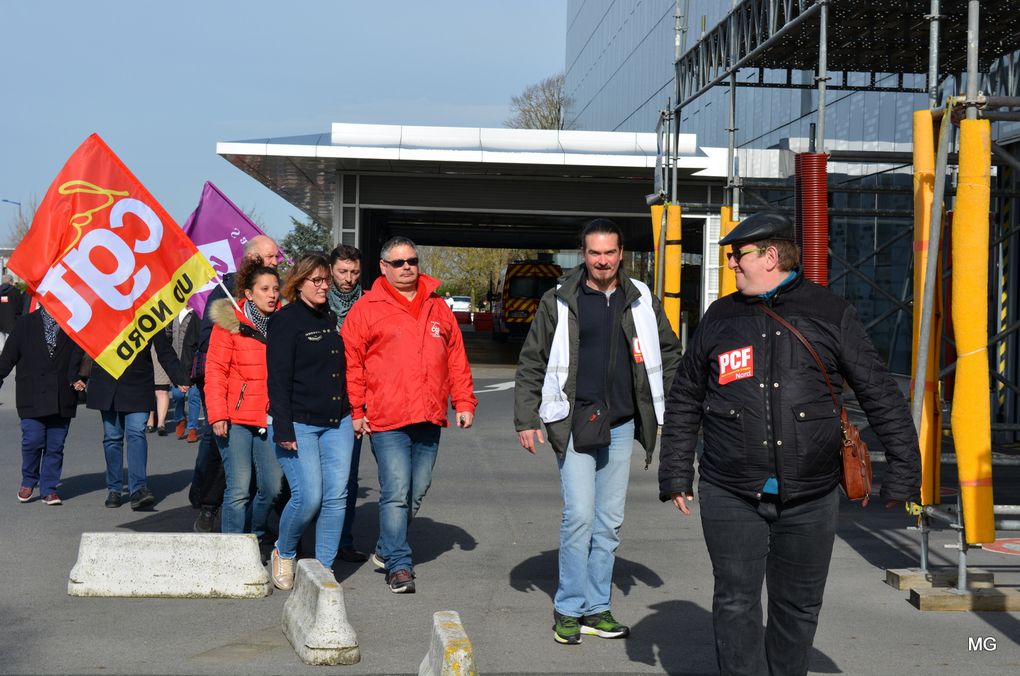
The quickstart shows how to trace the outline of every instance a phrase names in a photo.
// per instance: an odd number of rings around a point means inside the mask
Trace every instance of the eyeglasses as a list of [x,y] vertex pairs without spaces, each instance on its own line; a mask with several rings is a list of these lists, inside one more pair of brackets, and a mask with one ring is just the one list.
[[739,264],[743,256],[752,253],[762,253],[767,251],[767,247],[757,247],[755,248],[726,252],[727,261],[734,260]]
[[402,268],[406,264],[412,267],[417,267],[419,262],[419,257],[413,257],[406,259],[398,259],[390,261],[383,259],[382,258],[383,262],[389,265],[394,268]]
[[307,278],[306,281],[314,285],[312,286],[318,287],[327,286],[330,282],[330,277],[314,277],[312,278]]

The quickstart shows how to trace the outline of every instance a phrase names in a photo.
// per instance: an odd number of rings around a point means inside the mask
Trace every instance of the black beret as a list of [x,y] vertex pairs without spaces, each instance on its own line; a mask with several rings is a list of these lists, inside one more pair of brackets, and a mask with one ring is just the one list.
[[763,211],[754,214],[741,221],[737,227],[719,241],[719,245],[723,246],[739,242],[757,242],[771,239],[788,240],[795,240],[795,228],[793,220],[783,214],[772,211]]

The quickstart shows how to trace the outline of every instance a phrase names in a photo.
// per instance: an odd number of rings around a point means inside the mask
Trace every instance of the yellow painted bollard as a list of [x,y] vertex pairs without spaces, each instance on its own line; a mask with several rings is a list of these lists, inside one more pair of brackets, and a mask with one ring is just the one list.
[[681,288],[681,271],[682,261],[681,232],[681,207],[677,204],[667,204],[666,209],[667,216],[666,235],[666,244],[664,262],[665,268],[663,298],[663,310],[670,323],[675,335],[680,336],[681,302],[680,294]]
[[[913,335],[911,365],[912,370],[911,389],[913,393],[919,347],[922,302],[926,275],[934,186],[935,148],[931,110],[915,111],[913,118],[914,259],[913,272]],[[941,333],[941,310],[942,300],[939,286],[936,286],[926,368],[922,413],[918,432],[921,454],[922,479],[921,486],[921,502],[925,505],[940,504],[941,417],[938,396],[939,364],[938,358]]]
[[995,538],[992,487],[989,374],[987,348],[988,249],[989,243],[990,172],[991,141],[989,120],[963,120],[960,124],[960,152],[959,179],[952,228],[953,286],[952,301],[957,354],[956,382],[952,413],[952,431],[956,449],[966,540],[968,544],[992,542]]
[[[736,291],[735,274],[727,265],[726,251],[726,247],[720,247],[719,256],[720,271],[719,282],[719,296],[720,298]],[[720,234],[720,240],[730,233],[739,223],[732,220],[732,207],[724,205],[721,209]]]

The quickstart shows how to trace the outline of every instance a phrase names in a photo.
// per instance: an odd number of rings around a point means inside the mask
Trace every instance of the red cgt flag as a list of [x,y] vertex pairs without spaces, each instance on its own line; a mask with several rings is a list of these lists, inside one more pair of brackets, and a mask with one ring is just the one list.
[[69,335],[111,375],[118,378],[155,333],[172,322],[193,292],[215,277],[214,270],[176,223],[96,133],[91,135],[71,156],[50,187],[37,210],[30,229],[7,263]]

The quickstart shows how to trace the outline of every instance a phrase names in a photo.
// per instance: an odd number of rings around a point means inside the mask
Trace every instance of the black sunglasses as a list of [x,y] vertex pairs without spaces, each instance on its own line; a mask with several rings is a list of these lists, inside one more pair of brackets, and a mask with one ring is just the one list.
[[382,259],[384,263],[389,265],[394,268],[402,268],[406,263],[412,267],[417,267],[419,262],[419,257],[413,257],[406,259],[398,259],[390,261],[388,260]]
[[765,248],[759,247],[748,249],[726,252],[727,261],[734,260],[739,264],[742,257],[745,255],[752,253],[762,253],[768,250],[766,246]]

